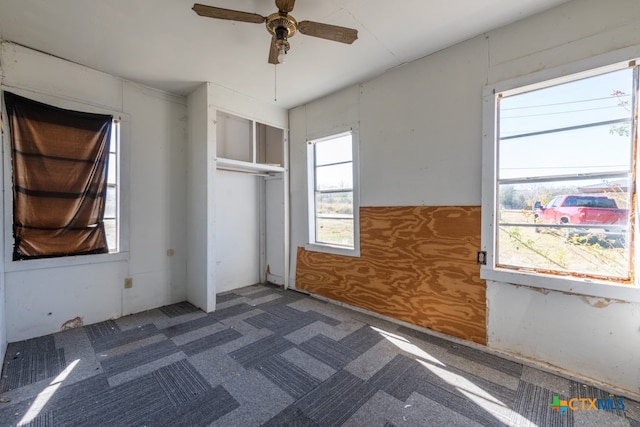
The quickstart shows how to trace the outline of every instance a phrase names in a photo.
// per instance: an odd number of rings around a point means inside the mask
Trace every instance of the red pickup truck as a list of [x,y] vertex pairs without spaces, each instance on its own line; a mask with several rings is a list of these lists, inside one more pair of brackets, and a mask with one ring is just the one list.
[[625,226],[628,221],[628,210],[618,208],[614,199],[604,196],[576,194],[571,194],[567,195],[559,195],[550,200],[546,205],[542,206],[539,201],[534,204],[534,216],[537,222],[551,224],[570,224],[593,225],[604,225],[608,224]]

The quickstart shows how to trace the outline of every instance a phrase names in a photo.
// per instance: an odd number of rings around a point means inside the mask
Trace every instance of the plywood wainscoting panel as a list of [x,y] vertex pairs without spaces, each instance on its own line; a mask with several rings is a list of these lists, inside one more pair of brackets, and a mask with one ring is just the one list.
[[476,262],[477,252],[480,248],[481,218],[480,207],[449,206],[445,207],[360,207],[361,256],[357,258],[309,251],[299,247],[297,253],[296,288],[439,332],[486,345],[486,284],[480,277],[480,269]]

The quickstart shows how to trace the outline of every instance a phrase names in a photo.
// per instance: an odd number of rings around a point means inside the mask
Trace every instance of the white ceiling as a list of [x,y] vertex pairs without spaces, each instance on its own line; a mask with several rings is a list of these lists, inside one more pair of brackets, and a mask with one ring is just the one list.
[[[201,82],[209,81],[286,109],[299,105],[352,84],[365,81],[403,63],[409,62],[469,38],[563,3],[568,0],[405,0],[401,1],[363,0],[298,0],[291,15],[299,21],[308,20],[358,29],[359,37],[352,46],[299,34],[290,39],[291,47],[286,63],[276,66],[267,63],[270,36],[263,25],[199,17],[191,10],[194,0],[0,0],[0,38],[35,49],[115,75],[174,93],[187,94]],[[197,0],[203,4],[265,15],[277,11],[273,0]]]

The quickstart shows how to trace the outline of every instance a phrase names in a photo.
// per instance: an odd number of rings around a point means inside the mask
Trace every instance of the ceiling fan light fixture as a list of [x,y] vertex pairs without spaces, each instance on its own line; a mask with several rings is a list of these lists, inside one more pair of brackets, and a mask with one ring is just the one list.
[[278,51],[278,54],[277,59],[279,64],[283,64],[285,61],[287,52],[289,51],[290,47],[290,45],[286,38],[282,39],[283,38],[278,38],[275,40],[275,44],[274,48]]
[[274,29],[275,37],[274,47],[278,53],[277,58],[278,64],[283,64],[286,59],[286,52],[290,49],[290,45],[287,39],[289,34],[289,30],[284,27],[280,26]]
[[286,55],[287,51],[285,50],[284,45],[281,45],[278,55],[277,59],[279,64],[283,64],[286,60]]
[[273,37],[273,44],[272,48],[277,52],[277,57],[273,57],[273,63],[281,64],[285,62],[285,54],[290,50],[289,38],[296,34],[297,28],[297,21],[289,15],[283,15],[279,13],[275,13],[267,16],[265,23],[266,27]]

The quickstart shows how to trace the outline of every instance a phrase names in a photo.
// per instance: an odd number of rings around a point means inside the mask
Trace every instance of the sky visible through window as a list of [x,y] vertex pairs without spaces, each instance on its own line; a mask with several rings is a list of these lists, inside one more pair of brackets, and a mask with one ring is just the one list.
[[[499,179],[522,178],[532,176],[552,176],[582,173],[627,172],[631,167],[631,137],[622,131],[629,128],[629,122],[612,123],[617,120],[631,120],[632,68],[626,69],[534,91],[507,97],[500,101],[500,128]],[[574,127],[566,131],[538,134],[545,131]],[[603,122],[604,124],[585,127],[579,127]],[[534,134],[529,136],[509,138],[524,134]]]
[[325,190],[339,188],[353,188],[353,179],[352,168],[350,164],[343,164],[352,161],[352,153],[351,134],[346,134],[341,136],[316,143],[315,160],[316,166],[331,165],[336,165],[318,169],[317,184],[320,186],[319,190]]

